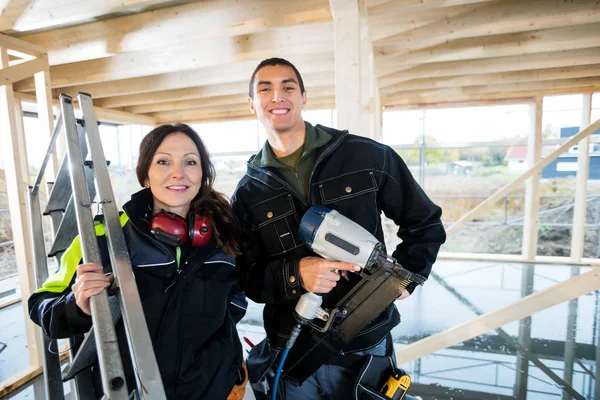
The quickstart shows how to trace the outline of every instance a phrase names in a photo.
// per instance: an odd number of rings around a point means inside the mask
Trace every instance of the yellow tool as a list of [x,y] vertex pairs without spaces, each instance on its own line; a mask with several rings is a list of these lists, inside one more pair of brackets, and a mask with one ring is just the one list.
[[384,395],[393,400],[402,400],[410,387],[411,381],[410,377],[401,370],[394,372],[388,379],[380,391]]

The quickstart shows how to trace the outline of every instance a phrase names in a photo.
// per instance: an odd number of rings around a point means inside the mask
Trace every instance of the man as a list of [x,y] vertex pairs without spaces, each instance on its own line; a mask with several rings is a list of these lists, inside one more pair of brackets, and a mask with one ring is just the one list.
[[[414,180],[405,164],[391,148],[366,138],[303,121],[301,112],[308,99],[301,76],[294,65],[283,59],[271,58],[260,63],[250,78],[248,105],[267,131],[267,141],[262,149],[249,160],[247,173],[239,183],[233,198],[234,211],[246,233],[248,245],[238,262],[243,286],[247,296],[256,302],[265,304],[263,322],[268,337],[253,349],[248,358],[249,374],[257,399],[265,398],[265,378],[273,385],[271,377],[294,324],[293,311],[298,298],[307,291],[322,294],[324,307],[332,307],[361,279],[351,272],[361,270],[356,265],[327,261],[317,256],[301,243],[298,237],[298,225],[303,215],[312,205],[320,205],[337,210],[369,231],[384,243],[380,212],[399,225],[398,235],[403,241],[392,254],[405,268],[427,277],[440,246],[445,240],[445,232],[440,220],[442,210],[433,204]],[[357,376],[368,355],[392,355],[393,346],[389,332],[401,320],[393,303],[365,327],[348,343],[309,328],[304,329],[285,362],[283,382],[278,390],[285,399],[351,399]],[[408,297],[417,284],[410,284],[399,298]]]

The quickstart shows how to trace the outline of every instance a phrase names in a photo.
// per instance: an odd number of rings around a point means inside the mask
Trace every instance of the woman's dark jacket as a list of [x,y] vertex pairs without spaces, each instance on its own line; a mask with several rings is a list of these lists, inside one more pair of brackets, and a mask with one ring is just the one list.
[[[171,399],[225,399],[236,382],[243,355],[235,324],[244,316],[247,303],[243,294],[236,290],[237,275],[234,260],[218,249],[213,239],[204,247],[184,249],[183,256],[179,260],[180,250],[167,247],[149,235],[148,219],[151,215],[152,197],[150,190],[146,189],[133,195],[130,201],[123,206],[124,212],[120,218],[142,304],[148,325],[167,397]],[[62,256],[60,269],[45,282],[44,286],[29,298],[29,313],[32,320],[43,328],[44,332],[52,338],[66,338],[88,332],[92,325],[91,318],[78,309],[71,287],[75,280],[77,266],[81,261],[80,241],[78,236]],[[116,327],[129,386],[133,383],[122,321]],[[103,226],[97,222],[96,231],[106,273],[110,268]]]

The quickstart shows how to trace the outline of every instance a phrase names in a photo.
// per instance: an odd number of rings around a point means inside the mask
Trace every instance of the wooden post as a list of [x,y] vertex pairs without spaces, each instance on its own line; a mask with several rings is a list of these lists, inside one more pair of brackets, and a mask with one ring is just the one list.
[[[46,59],[46,64],[44,70],[35,74],[34,76],[38,114],[38,118],[42,132],[47,136],[49,141],[54,129],[54,122],[53,105],[52,92],[50,82],[49,66]],[[55,150],[49,163],[46,168],[45,174],[46,182],[54,181],[55,175],[58,170],[57,152]]]
[[[368,49],[365,49],[366,43],[361,40],[361,13],[366,12],[366,5],[360,8],[358,0],[330,0],[330,5],[333,16],[334,25],[335,77],[335,92],[337,115],[337,129],[347,129],[352,133],[370,137],[369,98]],[[362,18],[367,19],[366,14]]]
[[[539,170],[526,181],[525,206],[522,247],[522,251],[523,257],[527,260],[534,260],[537,252],[538,234],[538,217],[540,198],[540,184],[541,170]],[[534,104],[531,105],[531,114],[532,130],[530,134],[528,142],[527,163],[527,168],[530,169],[541,160],[542,140],[542,97],[537,97]]]
[[[27,299],[35,289],[35,277],[31,272],[33,268],[31,250],[28,218],[26,193],[27,185],[23,178],[28,175],[28,166],[24,146],[24,140],[20,143],[18,128],[15,113],[15,99],[12,84],[0,86],[0,140],[6,174],[6,180],[14,245],[22,299]],[[27,313],[27,308],[23,307],[29,353],[30,367],[35,368],[40,367],[41,363],[37,335]],[[0,52],[0,68],[8,67],[9,63],[7,47],[1,47]]]

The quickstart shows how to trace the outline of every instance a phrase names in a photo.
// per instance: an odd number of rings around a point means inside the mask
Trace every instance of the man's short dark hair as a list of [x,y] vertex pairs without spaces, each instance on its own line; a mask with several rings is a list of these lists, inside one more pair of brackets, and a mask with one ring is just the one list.
[[287,66],[293,69],[297,77],[301,93],[304,94],[305,90],[303,81],[301,75],[295,66],[290,62],[284,59],[280,58],[270,58],[264,60],[258,64],[253,73],[249,82],[249,97],[253,100],[253,88],[255,77],[258,71],[264,67],[269,66],[276,66],[280,65],[283,66]]

